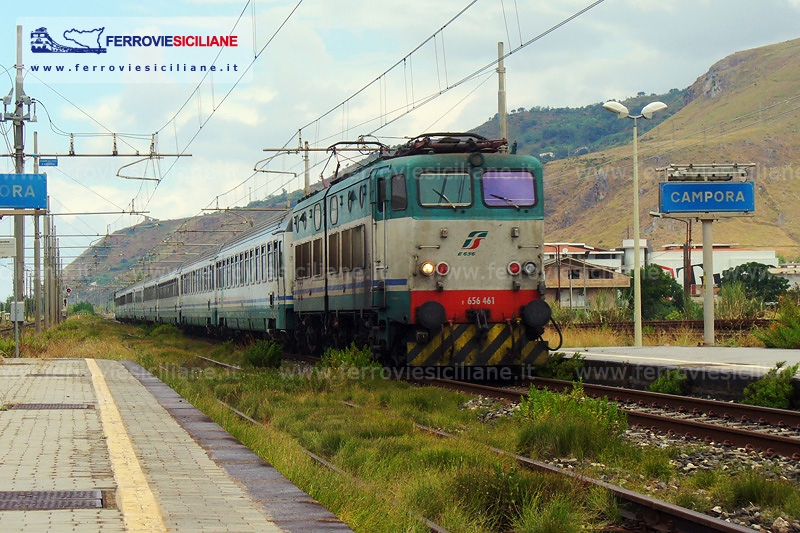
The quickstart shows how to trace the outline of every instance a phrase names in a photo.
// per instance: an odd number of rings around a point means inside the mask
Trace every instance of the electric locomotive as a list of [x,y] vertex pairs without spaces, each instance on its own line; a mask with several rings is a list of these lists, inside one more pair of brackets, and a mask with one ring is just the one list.
[[505,141],[489,140],[475,134],[426,134],[392,152],[385,150],[333,180],[331,185],[301,200],[293,210],[295,269],[293,308],[296,339],[300,346],[313,352],[323,346],[368,343],[379,358],[388,364],[419,366],[510,366],[542,364],[548,357],[548,344],[540,337],[551,318],[550,309],[543,299],[543,197],[542,166],[536,158],[504,152]]
[[533,157],[505,152],[505,140],[489,140],[475,134],[425,134],[393,151],[382,145],[370,157],[335,176],[329,185],[302,199],[294,208],[172,272],[134,285],[116,294],[117,318],[167,323],[222,332],[229,330],[260,333],[300,351],[316,353],[327,347],[343,347],[353,343],[370,346],[378,359],[389,365],[427,367],[465,367],[539,365],[548,358],[549,346],[541,337],[552,315],[543,298],[543,188],[541,163]]

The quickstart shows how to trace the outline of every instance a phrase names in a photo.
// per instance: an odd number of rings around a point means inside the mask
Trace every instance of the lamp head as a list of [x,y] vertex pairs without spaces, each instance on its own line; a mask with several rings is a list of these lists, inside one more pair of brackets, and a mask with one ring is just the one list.
[[614,101],[609,101],[603,104],[603,108],[612,112],[618,115],[618,118],[622,119],[629,116],[629,110],[622,104],[618,102]]
[[665,103],[658,101],[649,104],[644,107],[642,111],[642,117],[646,119],[652,119],[653,113],[662,110],[668,107]]

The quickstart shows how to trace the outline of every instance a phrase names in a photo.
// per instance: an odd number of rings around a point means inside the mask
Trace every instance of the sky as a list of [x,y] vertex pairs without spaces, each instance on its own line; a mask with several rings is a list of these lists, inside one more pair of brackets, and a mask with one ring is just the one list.
[[[65,264],[105,234],[142,222],[144,218],[169,219],[199,215],[206,209],[232,207],[302,186],[302,159],[296,154],[274,156],[263,148],[297,147],[299,134],[314,147],[325,148],[336,142],[370,135],[389,145],[431,131],[467,131],[497,114],[497,77],[493,69],[500,41],[504,42],[508,109],[577,106],[688,87],[714,63],[735,52],[800,37],[800,0],[672,0],[666,3],[649,0],[453,0],[252,0],[193,0],[118,2],[30,0],[6,5],[0,29],[0,95],[13,88],[17,24],[23,24],[24,92],[36,101],[36,122],[26,124],[25,153],[33,153],[33,132],[38,132],[39,154],[68,154],[72,132],[75,154],[97,154],[105,157],[58,157],[58,167],[43,167]],[[224,36],[237,35],[237,47],[116,46],[112,36]],[[96,65],[151,65],[237,65],[204,78],[196,74],[98,73]],[[108,48],[104,53],[33,54],[30,31],[47,26],[54,41],[71,47],[86,38]],[[322,151],[312,154],[311,182],[335,166]],[[0,259],[0,299],[11,293],[11,259]],[[71,75],[45,75],[40,67],[58,61],[79,69]],[[12,127],[0,122],[5,155],[13,149]],[[90,34],[68,41],[64,30],[87,31],[104,27],[99,39]],[[32,223],[29,219],[26,269],[32,269]],[[0,237],[13,235],[13,225],[8,217],[0,221]],[[156,160],[126,155],[150,153],[152,145],[165,157]],[[13,159],[0,159],[0,173],[14,173]],[[33,159],[28,157],[24,171],[33,173]],[[114,139],[116,133],[118,156],[111,157]],[[253,172],[257,164],[270,172]],[[95,65],[88,73],[81,65]]]

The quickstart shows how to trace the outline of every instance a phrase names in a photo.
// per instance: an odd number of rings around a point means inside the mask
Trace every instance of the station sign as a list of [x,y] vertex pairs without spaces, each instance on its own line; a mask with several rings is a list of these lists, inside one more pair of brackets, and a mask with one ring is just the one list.
[[40,166],[46,166],[57,167],[58,165],[58,159],[56,158],[39,158],[39,162],[38,160]]
[[0,237],[0,258],[10,258],[16,256],[16,239],[13,237]]
[[755,199],[754,182],[720,182],[716,181],[700,182],[688,182],[669,181],[660,183],[660,211],[665,214],[678,213],[751,213],[755,211]]
[[47,205],[47,178],[46,174],[0,174],[0,208],[19,209],[46,209]]

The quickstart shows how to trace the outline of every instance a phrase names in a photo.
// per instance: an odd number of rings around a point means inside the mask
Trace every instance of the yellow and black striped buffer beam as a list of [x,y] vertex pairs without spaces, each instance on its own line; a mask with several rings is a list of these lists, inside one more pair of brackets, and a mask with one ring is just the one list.
[[549,353],[544,342],[528,340],[524,325],[494,324],[486,330],[482,330],[473,324],[459,324],[451,326],[446,325],[426,343],[407,342],[407,360],[411,366],[475,366],[540,365],[548,359]]

